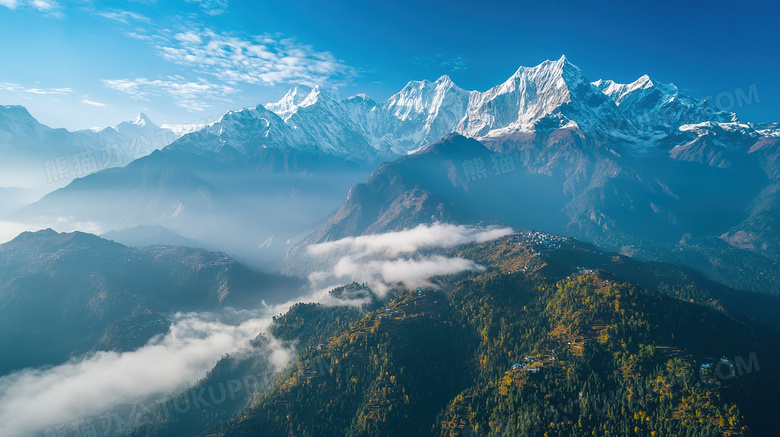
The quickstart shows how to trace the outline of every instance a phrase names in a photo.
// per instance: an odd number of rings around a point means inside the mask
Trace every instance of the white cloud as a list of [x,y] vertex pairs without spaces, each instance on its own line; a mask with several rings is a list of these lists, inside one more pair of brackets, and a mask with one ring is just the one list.
[[93,101],[87,98],[83,98],[85,99],[80,100],[80,103],[98,107],[104,107],[107,106],[103,103]]
[[384,284],[401,282],[408,287],[430,285],[428,278],[441,275],[448,275],[466,271],[477,271],[484,270],[484,267],[480,266],[472,261],[457,257],[451,258],[440,256],[417,258],[402,258],[387,260],[363,260],[349,256],[340,259],[332,271],[333,278],[370,284],[372,290],[380,297],[384,297],[388,289]]
[[56,18],[63,18],[64,16],[61,6],[57,1],[53,0],[0,0],[0,5],[13,10],[28,10],[33,9],[45,14],[45,15]]
[[[58,366],[23,370],[0,378],[0,426],[4,435],[29,435],[49,427],[66,424],[89,417],[94,417],[121,405],[141,403],[159,397],[166,398],[191,387],[206,374],[223,355],[242,356],[251,353],[264,354],[277,372],[289,365],[295,355],[294,346],[284,344],[266,332],[275,315],[287,312],[296,303],[322,301],[331,305],[355,304],[354,302],[331,298],[327,290],[319,290],[277,305],[266,307],[263,311],[225,309],[219,316],[207,313],[177,314],[167,334],[153,338],[145,346],[130,352],[100,352],[76,359]],[[248,349],[248,342],[263,331],[268,342],[262,351]]]
[[25,93],[43,95],[67,95],[73,93],[73,89],[65,87],[63,88],[51,88],[29,87],[23,86],[19,84],[5,82],[0,84],[0,89],[18,93]]
[[426,285],[430,285],[428,278],[439,275],[447,275],[470,270],[479,270],[484,269],[472,261],[461,258],[449,258],[442,256],[415,257],[410,255],[422,248],[448,248],[470,243],[489,241],[513,233],[512,229],[495,227],[481,228],[438,223],[431,225],[420,225],[412,229],[381,234],[345,238],[337,241],[313,245],[308,248],[312,255],[338,257],[338,261],[329,270],[312,273],[309,279],[315,287],[321,287],[325,284],[340,284],[353,281],[370,284],[371,288],[378,296],[383,297],[389,288],[384,283],[401,282],[410,287]]
[[189,81],[180,76],[171,76],[163,80],[150,80],[146,78],[129,79],[103,80],[104,85],[117,91],[127,94],[132,98],[138,100],[147,100],[153,96],[170,97],[176,105],[191,111],[201,111],[211,107],[211,102],[219,101],[224,102],[231,102],[226,96],[238,91],[234,88],[226,85],[214,84],[202,79],[197,82]]
[[457,225],[436,223],[432,225],[421,224],[414,228],[407,230],[382,234],[343,238],[339,240],[310,246],[308,250],[313,254],[317,255],[346,250],[347,253],[354,253],[367,255],[381,253],[393,255],[403,253],[410,253],[424,247],[440,247],[447,248],[474,242],[478,243],[493,240],[513,233],[511,228],[490,227],[486,228],[480,228]]
[[[0,422],[3,428],[3,435],[28,435],[52,425],[66,424],[75,420],[96,415],[122,404],[142,402],[153,395],[174,393],[195,383],[226,353],[246,350],[249,341],[269,326],[270,318],[251,319],[237,325],[224,324],[207,315],[189,314],[180,317],[172,325],[167,335],[153,339],[145,346],[135,351],[122,353],[102,352],[50,368],[28,369],[0,378]],[[278,342],[272,343],[269,357],[277,369],[286,366],[292,356],[292,351],[284,349]]]
[[143,29],[136,29],[136,31],[133,31],[125,32],[125,35],[131,38],[145,41],[149,41],[153,39],[151,36],[145,34]]
[[71,88],[50,88],[46,89],[36,88],[29,88],[24,90],[25,92],[37,94],[51,94],[66,95],[74,92]]
[[215,16],[225,13],[228,6],[227,0],[185,0],[189,3],[198,3],[203,12],[209,15]]
[[151,22],[149,18],[143,15],[136,13],[128,11],[120,10],[112,10],[98,13],[98,15],[111,20],[122,23],[127,24],[131,21]]
[[24,87],[18,84],[10,83],[6,82],[4,83],[0,83],[0,89],[7,90],[5,91],[19,92],[24,91]]
[[284,83],[320,84],[338,78],[348,77],[353,74],[351,69],[328,52],[318,52],[308,45],[302,44],[293,39],[267,34],[248,38],[215,32],[209,29],[198,29],[177,33],[163,43],[157,45],[157,49],[164,58],[177,64],[195,68],[200,73],[209,74],[229,83],[242,83],[268,85]]
[[32,0],[30,3],[34,8],[42,12],[51,12],[59,9],[59,5],[56,1],[52,0]]
[[18,5],[18,1],[16,0],[0,0],[0,5],[4,6],[10,9],[14,10],[16,9]]

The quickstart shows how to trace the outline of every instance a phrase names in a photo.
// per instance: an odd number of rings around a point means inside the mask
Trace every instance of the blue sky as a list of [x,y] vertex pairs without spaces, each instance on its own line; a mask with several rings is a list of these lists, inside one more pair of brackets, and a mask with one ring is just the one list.
[[773,1],[724,2],[712,1],[553,1],[537,2],[407,1],[359,1],[117,0],[112,2],[83,0],[0,0],[0,104],[24,104],[40,121],[54,127],[74,129],[113,124],[145,111],[157,124],[198,122],[227,111],[279,99],[293,83],[317,83],[346,97],[363,92],[382,101],[414,79],[431,79],[448,73],[461,88],[484,90],[504,81],[521,65],[531,66],[564,54],[592,80],[607,78],[629,83],[645,73],[659,82],[674,82],[683,92],[694,97],[724,96],[720,103],[728,104],[736,90],[757,92],[758,100],[730,108],[746,121],[780,121],[780,3]]

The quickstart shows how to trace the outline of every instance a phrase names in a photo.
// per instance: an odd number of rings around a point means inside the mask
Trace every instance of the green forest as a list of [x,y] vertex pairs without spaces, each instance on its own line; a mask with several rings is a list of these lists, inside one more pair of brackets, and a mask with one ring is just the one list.
[[[224,411],[196,414],[192,421],[176,415],[135,431],[133,435],[280,436],[402,436],[421,435],[458,436],[627,436],[764,436],[773,434],[774,397],[780,387],[776,369],[779,356],[776,327],[763,322],[750,297],[732,306],[729,289],[673,265],[632,262],[573,243],[546,252],[510,239],[461,247],[450,252],[479,262],[487,268],[481,272],[436,279],[435,284],[418,290],[397,286],[386,300],[376,300],[360,308],[302,304],[275,318],[269,334],[278,340],[298,344],[296,362],[280,373],[272,375],[250,395]],[[202,385],[245,374],[247,368],[260,366],[264,358],[226,357],[216,369],[225,369],[224,375],[208,375]],[[359,283],[331,291],[334,296],[366,287]],[[573,264],[587,262],[601,267],[588,268]]]

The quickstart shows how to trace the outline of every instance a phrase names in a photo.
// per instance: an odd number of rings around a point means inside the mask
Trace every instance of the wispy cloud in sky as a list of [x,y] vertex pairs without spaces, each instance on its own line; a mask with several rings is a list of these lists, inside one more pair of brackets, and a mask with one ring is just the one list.
[[212,83],[204,79],[200,79],[196,82],[188,80],[180,76],[170,76],[165,79],[151,80],[146,78],[124,79],[104,79],[102,83],[109,88],[128,95],[135,100],[147,100],[151,97],[170,97],[176,105],[191,111],[200,111],[210,108],[215,101],[230,102],[226,96],[238,91],[231,86]]
[[34,8],[42,12],[52,12],[57,10],[61,7],[56,1],[52,0],[32,0],[30,3]]
[[93,106],[100,107],[104,107],[107,106],[103,103],[93,101],[87,98],[83,98],[80,102],[81,103]]
[[67,95],[73,93],[73,89],[67,87],[59,88],[51,88],[31,87],[13,83],[3,82],[5,83],[0,83],[0,90],[11,91],[9,92],[43,95]]
[[45,88],[47,89],[39,88],[28,88],[23,90],[28,93],[39,94],[45,95],[46,94],[52,94],[65,95],[73,93],[73,90],[70,88]]
[[329,52],[316,51],[312,46],[300,43],[294,38],[267,34],[247,37],[215,32],[208,28],[178,32],[157,48],[162,57],[176,64],[193,68],[198,72],[212,75],[221,80],[233,84],[241,83],[265,85],[273,85],[284,83],[320,84],[337,78],[342,79],[353,74],[353,70]]
[[[124,24],[124,32],[128,37],[145,41],[157,55],[171,63],[171,70],[179,73],[162,78],[134,77],[117,79],[111,78],[101,80],[108,88],[124,93],[137,100],[151,100],[155,97],[169,97],[178,106],[192,112],[214,107],[217,102],[232,102],[226,96],[245,89],[246,85],[265,86],[275,86],[281,84],[299,84],[316,85],[336,80],[343,82],[354,75],[354,70],[329,52],[317,51],[311,46],[278,34],[250,35],[218,32],[206,27],[191,24],[175,32],[155,29],[144,16],[124,11],[113,10],[99,14],[107,19]],[[214,11],[227,6],[227,2],[199,2],[202,7]]]
[[121,10],[112,10],[108,11],[99,12],[98,15],[111,20],[125,24],[128,24],[132,21],[138,21],[147,23],[151,21],[149,18],[143,15],[133,12]]
[[[133,1],[121,5],[89,1],[35,0],[0,0],[0,8],[23,13],[64,18],[73,25],[77,21],[98,21],[127,36],[127,44],[133,48],[125,59],[136,58],[139,68],[127,68],[121,71],[104,68],[101,76],[89,78],[89,83],[80,76],[71,78],[73,88],[51,88],[33,83],[24,83],[22,78],[8,76],[6,84],[0,83],[0,90],[14,93],[14,100],[32,106],[49,104],[56,95],[72,94],[76,88],[80,93],[63,104],[86,110],[85,104],[95,108],[109,106],[116,111],[131,103],[111,91],[133,99],[150,102],[148,107],[171,112],[182,112],[172,105],[193,113],[217,107],[221,111],[232,109],[233,97],[240,92],[244,101],[247,95],[264,100],[266,93],[278,92],[277,88],[295,84],[318,85],[329,83],[351,83],[357,75],[355,69],[333,54],[282,33],[260,33],[237,26],[228,30],[221,23],[231,12],[229,0],[183,0],[176,10],[159,7],[156,1]],[[35,79],[46,79],[42,73]],[[103,89],[93,87],[102,85]]]
[[462,55],[452,55],[444,53],[440,53],[432,55],[422,55],[414,57],[414,63],[438,70],[448,71],[449,72],[462,71],[467,69],[467,63],[466,58]]
[[217,16],[215,15],[220,15],[226,12],[228,5],[227,0],[185,0],[189,3],[198,3],[202,11],[208,15]]
[[21,0],[0,0],[0,6],[3,6],[12,10],[22,9],[28,7],[51,17],[58,18],[64,18],[61,5],[56,0],[29,0],[25,1]]

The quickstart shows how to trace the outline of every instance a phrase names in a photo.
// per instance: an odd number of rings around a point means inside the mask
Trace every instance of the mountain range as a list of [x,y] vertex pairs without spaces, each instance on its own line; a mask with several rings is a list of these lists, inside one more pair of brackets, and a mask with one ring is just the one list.
[[[0,434],[57,433],[117,417],[112,436],[375,435],[771,435],[779,381],[776,370],[780,274],[780,130],[776,124],[754,124],[646,76],[628,84],[591,79],[565,58],[518,69],[507,81],[484,92],[460,89],[449,77],[411,83],[381,104],[362,94],[341,101],[317,87],[294,86],[280,101],[226,113],[216,121],[124,163],[98,168],[99,152],[120,153],[108,144],[146,144],[140,137],[166,137],[146,116],[110,128],[75,132],[46,128],[20,107],[0,107],[0,153],[43,170],[47,179],[59,176],[57,165],[80,165],[83,171],[44,185],[58,190],[1,218],[34,226],[89,226],[103,234],[27,232],[0,247],[0,409],[5,414]],[[283,274],[260,273],[258,265],[282,270]],[[332,279],[343,286],[324,287]]]
[[178,136],[173,131],[157,126],[144,114],[139,114],[135,119],[112,126],[71,132],[65,129],[53,129],[39,122],[22,106],[0,106],[0,152],[4,158],[0,162],[0,216],[9,213],[25,205],[38,200],[46,194],[66,185],[75,179],[108,168],[123,166],[171,143]]
[[[95,223],[107,231],[143,225],[163,226],[185,237],[230,250],[246,259],[277,264],[285,252],[293,264],[302,244],[401,228],[425,221],[497,222],[572,235],[627,254],[687,263],[736,287],[742,279],[774,276],[780,256],[778,184],[780,132],[776,125],[758,125],[740,121],[736,115],[684,94],[675,85],[656,83],[645,75],[629,85],[606,80],[593,81],[564,57],[532,67],[520,67],[507,81],[484,92],[462,90],[446,75],[435,81],[413,81],[381,104],[362,94],[339,102],[317,87],[295,86],[278,102],[226,113],[217,121],[124,168],[110,169],[82,178],[9,216],[15,220],[45,224],[58,219]],[[762,284],[754,279],[746,288],[769,291],[778,289],[774,277]]]
[[4,158],[0,166],[1,173],[0,186],[36,186],[50,184],[57,186],[76,178],[107,168],[125,165],[133,160],[147,155],[170,144],[177,137],[173,131],[157,126],[144,114],[140,114],[133,120],[106,127],[71,132],[65,129],[54,129],[40,123],[23,106],[0,106],[0,149]]

